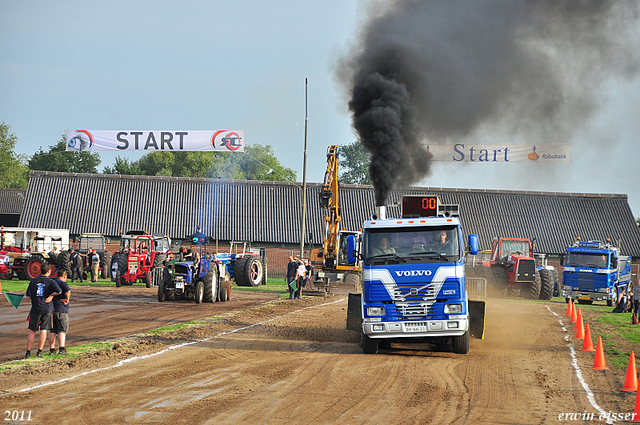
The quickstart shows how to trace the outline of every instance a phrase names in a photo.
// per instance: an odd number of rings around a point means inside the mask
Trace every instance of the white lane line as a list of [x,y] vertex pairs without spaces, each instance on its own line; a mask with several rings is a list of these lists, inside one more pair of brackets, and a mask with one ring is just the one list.
[[[599,406],[595,399],[595,397],[593,393],[584,379],[580,368],[577,361],[576,353],[568,333],[567,329],[564,324],[561,317],[556,313],[549,308],[549,306],[545,306],[547,310],[557,317],[560,324],[561,328],[565,333],[564,338],[567,342],[570,354],[572,359],[571,363],[575,370],[577,378],[581,384],[585,392],[590,403],[597,411],[601,413],[602,417],[607,417],[607,412]],[[608,421],[605,423],[609,424],[613,423],[612,421]]]
[[91,374],[119,367],[132,362],[164,354],[176,349],[208,341],[227,335],[239,332],[257,326],[306,310],[334,304],[347,299],[342,297],[341,299],[327,303],[311,306],[296,310],[286,314],[278,316],[256,323],[229,331],[219,333],[217,335],[194,341],[174,345],[160,351],[146,355],[140,356],[136,356],[122,360],[111,366],[101,368],[83,372],[73,376],[43,383],[16,391],[0,394],[0,397],[3,396],[25,392],[45,387],[70,381]]

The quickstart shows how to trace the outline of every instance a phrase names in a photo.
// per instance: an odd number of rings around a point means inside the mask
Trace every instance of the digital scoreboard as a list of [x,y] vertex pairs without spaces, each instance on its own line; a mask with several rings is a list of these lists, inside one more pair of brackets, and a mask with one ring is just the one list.
[[402,218],[433,217],[437,216],[438,210],[438,198],[435,196],[404,196],[402,200]]

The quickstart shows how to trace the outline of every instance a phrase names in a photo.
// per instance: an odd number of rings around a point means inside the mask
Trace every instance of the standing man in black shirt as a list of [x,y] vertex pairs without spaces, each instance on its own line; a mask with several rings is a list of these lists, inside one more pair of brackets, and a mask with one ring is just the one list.
[[31,300],[31,310],[29,316],[29,333],[27,343],[27,349],[25,358],[31,357],[31,349],[37,332],[40,331],[39,347],[37,353],[37,357],[42,357],[42,351],[47,339],[47,331],[52,329],[53,298],[61,293],[61,289],[53,279],[49,278],[50,272],[50,265],[44,261],[41,266],[41,275],[30,282],[26,292],[26,297]]
[[54,309],[53,316],[53,329],[49,336],[50,349],[49,354],[51,355],[56,354],[55,343],[57,337],[58,341],[59,350],[58,354],[63,355],[67,355],[66,346],[66,335],[68,331],[69,319],[69,312],[70,288],[66,282],[67,280],[67,274],[65,270],[62,269],[58,271],[58,276],[54,280],[58,285],[62,291],[60,295],[55,296],[53,300]]

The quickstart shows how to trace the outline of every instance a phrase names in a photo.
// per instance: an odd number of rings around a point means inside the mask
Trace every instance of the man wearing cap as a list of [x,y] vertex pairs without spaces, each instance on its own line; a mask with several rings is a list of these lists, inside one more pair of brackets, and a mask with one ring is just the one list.
[[91,273],[91,282],[97,282],[100,260],[99,254],[98,254],[96,249],[92,249],[90,257]]

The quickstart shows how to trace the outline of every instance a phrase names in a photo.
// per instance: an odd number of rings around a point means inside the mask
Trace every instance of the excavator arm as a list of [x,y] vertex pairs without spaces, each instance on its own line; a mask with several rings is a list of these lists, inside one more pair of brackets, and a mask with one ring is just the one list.
[[338,162],[338,145],[330,145],[327,152],[327,168],[325,175],[322,191],[320,194],[320,206],[325,212],[325,228],[324,241],[322,251],[323,262],[326,267],[334,268],[337,263],[337,247],[339,227],[341,221],[339,201]]

